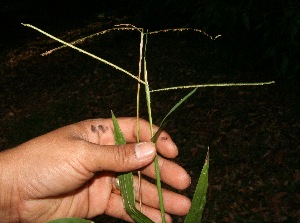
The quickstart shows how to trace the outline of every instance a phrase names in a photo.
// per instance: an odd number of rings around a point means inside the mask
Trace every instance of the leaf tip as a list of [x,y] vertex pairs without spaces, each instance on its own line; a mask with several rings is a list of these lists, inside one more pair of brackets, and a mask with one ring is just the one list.
[[209,165],[209,145],[208,147],[207,154],[206,155],[205,164]]

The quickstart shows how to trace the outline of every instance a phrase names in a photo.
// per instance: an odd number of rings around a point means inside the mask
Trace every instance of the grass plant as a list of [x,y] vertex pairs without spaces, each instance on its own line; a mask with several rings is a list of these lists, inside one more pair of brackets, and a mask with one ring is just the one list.
[[[36,27],[29,24],[23,24],[23,25],[31,28],[63,44],[63,46],[50,50],[42,54],[44,56],[48,55],[65,47],[69,47],[88,56],[104,63],[124,73],[137,81],[137,112],[137,124],[139,120],[140,100],[140,93],[141,87],[145,87],[148,118],[150,125],[150,129],[152,137],[151,141],[155,143],[163,127],[168,116],[172,113],[186,100],[195,92],[197,88],[212,87],[246,86],[271,84],[274,83],[273,81],[256,83],[226,83],[204,84],[196,84],[185,86],[173,86],[160,89],[151,89],[148,79],[146,56],[146,49],[148,37],[150,35],[165,32],[172,32],[191,31],[201,33],[212,40],[217,39],[220,35],[213,37],[198,29],[190,29],[186,28],[161,30],[152,32],[144,32],[144,30],[128,24],[119,25],[114,28],[103,31],[72,42],[68,43]],[[140,42],[140,54],[138,75],[133,74],[126,70],[106,60],[75,46],[75,44],[82,42],[85,40],[101,34],[104,34],[115,30],[126,30],[137,31],[141,33]],[[178,102],[175,105],[166,115],[162,120],[159,130],[155,133],[152,128],[151,95],[153,93],[159,91],[164,91],[186,89],[189,88],[195,88]],[[205,162],[200,175],[193,199],[191,208],[184,222],[187,223],[201,222],[202,214],[205,206],[208,183],[209,151],[208,150]],[[135,206],[135,197],[133,187],[133,180],[132,173],[126,173],[119,176],[120,184],[125,208],[128,214],[137,222],[148,223],[153,222],[149,218],[141,213]],[[165,219],[164,205],[160,177],[160,172],[158,164],[158,156],[156,156],[154,161],[155,165],[156,178],[162,221],[164,223]],[[118,126],[116,117],[112,114],[115,132],[116,144],[122,144],[126,143]],[[50,222],[53,223],[73,222],[80,223],[87,222],[87,220],[81,219],[59,219]],[[138,133],[136,141],[139,142],[139,135]],[[140,202],[142,206],[142,199]],[[139,179],[141,177],[139,173]]]

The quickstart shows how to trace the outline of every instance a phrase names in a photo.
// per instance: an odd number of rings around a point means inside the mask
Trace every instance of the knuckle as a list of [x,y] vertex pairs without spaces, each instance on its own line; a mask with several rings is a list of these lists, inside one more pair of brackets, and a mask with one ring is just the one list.
[[129,148],[125,145],[120,145],[114,149],[114,157],[115,161],[118,165],[120,168],[128,166],[130,163],[131,158],[130,160],[131,153]]

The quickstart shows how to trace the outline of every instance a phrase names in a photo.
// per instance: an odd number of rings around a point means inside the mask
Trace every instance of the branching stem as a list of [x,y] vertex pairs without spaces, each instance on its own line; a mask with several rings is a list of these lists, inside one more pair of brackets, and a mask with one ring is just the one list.
[[87,55],[104,63],[111,66],[120,71],[127,74],[128,75],[135,79],[139,82],[143,84],[145,84],[145,82],[141,80],[137,77],[129,72],[118,66],[112,63],[97,56],[93,54],[75,46],[60,39],[38,28],[32,25],[28,24],[23,24],[22,22],[22,25],[29,27],[51,38],[63,44],[80,52]]

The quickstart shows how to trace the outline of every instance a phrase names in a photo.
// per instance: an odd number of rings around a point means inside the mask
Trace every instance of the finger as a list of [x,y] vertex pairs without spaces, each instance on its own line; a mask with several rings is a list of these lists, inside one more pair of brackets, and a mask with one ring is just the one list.
[[112,172],[105,172],[103,171],[99,173],[89,182],[89,191],[88,189],[89,195],[88,200],[89,204],[88,213],[86,217],[91,218],[95,216],[104,214],[104,212],[106,208],[110,198],[112,187],[112,179],[116,178],[115,177]]
[[[186,215],[188,212],[191,205],[191,201],[186,197],[180,194],[164,189],[162,189],[165,211],[170,214],[181,216]],[[146,205],[154,208],[159,209],[159,204],[158,191],[157,186],[143,179],[141,181],[141,187],[140,189],[139,180],[135,175],[134,180],[134,188],[136,196],[136,200],[139,200],[140,192],[141,192],[142,199],[142,203]]]
[[164,131],[162,131],[156,142],[157,151],[163,156],[167,158],[175,158],[178,154],[178,149],[176,145],[173,141],[168,133]]
[[[175,144],[172,140],[169,134],[164,131],[162,131],[156,143],[157,149],[158,152],[162,155],[169,158],[173,158],[177,156],[178,154],[178,150]],[[119,118],[118,120],[126,141],[133,142],[137,141],[136,140],[137,130],[136,118]],[[139,119],[138,126],[139,126],[139,130],[138,130],[140,141],[149,141],[152,137],[150,130],[150,123],[143,119]],[[153,131],[154,133],[158,131],[158,126],[154,125],[153,126]],[[130,128],[127,127],[130,126]]]
[[[76,129],[75,133],[82,139],[96,144],[109,145],[114,145],[115,143],[114,136],[113,132],[114,132],[113,124],[111,119],[95,119],[83,121],[73,125],[74,129]],[[136,142],[137,138],[137,131],[140,137],[139,137],[141,142],[150,141],[151,137],[150,126],[149,122],[148,122],[143,119],[139,119],[138,125],[136,118],[128,117],[130,118],[118,118],[118,122],[125,139],[127,143]],[[178,154],[178,150],[175,144],[172,140],[168,133],[162,131],[156,143],[157,147],[157,151],[162,155],[169,158],[175,158]],[[153,125],[154,133],[158,130],[157,126]],[[136,127],[139,126],[139,131]]]
[[[162,181],[175,188],[181,190],[186,188],[190,185],[191,181],[191,179],[188,173],[179,165],[171,161],[165,159],[161,157],[160,156],[158,160],[161,178]],[[148,176],[154,179],[156,178],[154,163],[152,163],[144,168],[143,167],[142,174],[143,174]]]
[[[126,212],[124,208],[123,202],[121,196],[115,194],[111,194],[110,200],[107,206],[107,208],[105,212],[105,214],[130,222],[134,222],[131,218]],[[161,218],[161,214],[160,211],[154,208],[147,206],[143,206],[143,211],[142,209],[143,214],[144,214],[149,217],[152,221],[157,222],[162,222]],[[166,214],[166,220],[168,223],[172,222],[170,215]],[[138,204],[135,205],[138,206]]]
[[125,172],[134,170],[139,169],[147,165],[152,162],[154,158],[156,153],[156,149],[154,144],[150,142],[140,143],[136,144],[116,145],[98,145],[81,140],[75,143],[82,143],[82,145],[78,148],[82,148],[78,155],[79,163],[84,166],[84,168],[91,172],[103,171],[104,170],[108,171],[121,172]]

